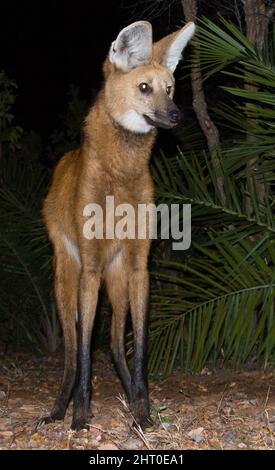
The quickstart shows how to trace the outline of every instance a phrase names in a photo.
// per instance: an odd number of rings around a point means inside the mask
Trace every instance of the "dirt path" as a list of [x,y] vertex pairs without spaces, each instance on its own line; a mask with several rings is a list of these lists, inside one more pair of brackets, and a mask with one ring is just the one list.
[[72,410],[70,405],[65,421],[37,427],[37,419],[48,413],[53,402],[62,372],[62,357],[36,359],[28,355],[17,355],[3,360],[0,370],[0,449],[180,449],[275,449],[275,373],[258,371],[234,373],[227,370],[211,373],[207,371],[199,376],[185,377],[178,371],[165,380],[150,382],[151,407],[155,425],[143,433],[131,429],[132,418],[124,403],[121,387],[108,358],[103,353],[96,353],[95,358],[94,372],[93,415],[90,431],[72,432],[70,428]]

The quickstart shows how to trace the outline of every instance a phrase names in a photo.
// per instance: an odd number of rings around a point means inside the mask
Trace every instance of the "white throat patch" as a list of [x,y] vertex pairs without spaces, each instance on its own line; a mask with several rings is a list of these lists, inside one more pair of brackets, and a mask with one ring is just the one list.
[[130,110],[121,115],[119,121],[119,122],[122,127],[133,132],[138,133],[146,133],[150,132],[153,128],[153,126],[152,126],[146,122],[144,118],[134,110]]

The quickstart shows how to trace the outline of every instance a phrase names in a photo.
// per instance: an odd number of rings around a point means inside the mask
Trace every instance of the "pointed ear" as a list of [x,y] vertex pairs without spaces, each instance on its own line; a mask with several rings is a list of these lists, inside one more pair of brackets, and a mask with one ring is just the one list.
[[109,55],[109,61],[117,67],[117,68],[126,72],[143,64],[150,62],[152,55],[152,28],[150,23],[146,21],[138,21],[123,29],[119,34],[116,40],[112,43]]
[[161,64],[167,68],[173,73],[174,73],[178,63],[181,59],[183,50],[186,46],[189,40],[191,39],[195,32],[195,25],[193,22],[189,22],[181,29],[165,37],[156,43],[153,44],[153,60]]

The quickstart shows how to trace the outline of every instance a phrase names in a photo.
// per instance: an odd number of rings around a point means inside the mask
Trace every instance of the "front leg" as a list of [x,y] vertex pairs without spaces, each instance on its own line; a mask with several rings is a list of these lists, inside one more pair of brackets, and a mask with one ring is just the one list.
[[148,391],[147,364],[147,316],[148,306],[149,284],[149,276],[146,268],[142,267],[131,272],[129,282],[130,305],[131,309],[132,321],[134,337],[134,366],[132,376],[132,395],[133,399],[131,406],[136,421],[142,426],[150,425],[150,415]]
[[79,296],[79,309],[78,332],[77,363],[77,374],[73,400],[73,414],[72,429],[77,429],[88,428],[87,424],[88,420],[91,390],[91,369],[90,346],[91,336],[95,317],[98,298],[98,292],[100,284],[100,275],[96,272],[92,272],[84,269],[80,277]]

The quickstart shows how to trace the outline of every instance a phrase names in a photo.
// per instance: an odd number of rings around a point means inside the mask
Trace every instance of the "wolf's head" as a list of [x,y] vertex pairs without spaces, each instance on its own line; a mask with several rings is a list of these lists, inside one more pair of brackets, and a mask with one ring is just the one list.
[[173,101],[174,89],[174,79],[173,74],[181,57],[182,51],[195,32],[195,25],[191,22],[187,24],[181,29],[165,37],[156,43],[152,44],[152,28],[150,23],[146,21],[138,21],[123,29],[111,46],[108,57],[104,63],[105,85],[105,101],[108,112],[112,118],[124,128],[136,133],[147,133],[155,127],[171,128],[178,124],[181,117],[181,113]]

